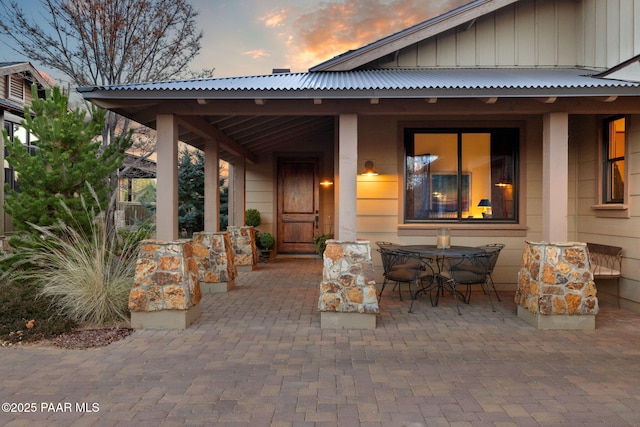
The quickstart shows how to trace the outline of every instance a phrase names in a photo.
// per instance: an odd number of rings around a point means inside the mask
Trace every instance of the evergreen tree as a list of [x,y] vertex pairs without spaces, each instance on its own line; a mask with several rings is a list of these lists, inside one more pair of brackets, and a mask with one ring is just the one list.
[[225,231],[228,226],[228,210],[229,192],[229,188],[225,184],[224,178],[220,178],[219,183],[220,194],[219,199],[220,207],[219,205],[220,216],[219,220],[220,224],[220,230]]
[[[204,230],[204,153],[200,151],[191,151],[184,148],[179,154],[178,177],[178,222],[179,230],[190,236],[195,232]],[[226,230],[228,223],[228,187],[224,185],[224,180],[222,177],[219,182],[220,196],[220,230]],[[155,215],[156,190],[154,186],[138,200],[152,215]]]
[[180,153],[178,177],[178,213],[179,229],[186,232],[189,237],[195,232],[204,230],[204,153],[201,151],[191,151],[185,148]]
[[[11,142],[5,130],[4,139],[7,155],[6,160],[16,172],[20,187],[19,192],[7,187],[5,209],[12,217],[14,225],[18,230],[34,231],[28,223],[44,226],[56,224],[59,220],[87,231],[91,220],[84,215],[73,215],[84,210],[82,199],[96,212],[105,210],[110,198],[109,175],[121,166],[125,149],[130,145],[130,138],[120,138],[103,148],[95,137],[100,134],[104,125],[105,111],[93,107],[91,117],[86,121],[86,112],[80,109],[69,111],[68,106],[68,97],[57,87],[47,90],[45,98],[38,98],[35,85],[32,89],[33,99],[31,107],[25,107],[25,118],[22,123],[25,129],[35,137],[36,152],[30,153],[18,138]],[[96,192],[97,202],[91,194],[89,185]],[[61,201],[69,208],[70,213],[63,208]],[[78,223],[80,217],[84,222]]]

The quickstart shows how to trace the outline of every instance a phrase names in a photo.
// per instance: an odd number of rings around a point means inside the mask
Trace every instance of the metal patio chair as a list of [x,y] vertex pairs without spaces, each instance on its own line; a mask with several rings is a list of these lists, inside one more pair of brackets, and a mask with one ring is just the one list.
[[496,288],[494,282],[492,278],[492,274],[496,264],[501,251],[505,246],[505,244],[499,243],[488,244],[479,246],[478,247],[483,249],[490,254],[490,263],[488,272],[487,277],[487,285],[493,289],[495,294],[498,301],[501,302],[501,300]]
[[[459,294],[462,298],[464,303],[469,304],[471,295],[471,287],[478,284],[483,290],[487,280],[491,257],[490,253],[484,252],[476,254],[448,257],[444,259],[443,268],[439,275],[442,282],[450,287],[456,302],[456,307],[459,315],[461,315],[458,299]],[[485,292],[489,299],[493,313],[496,311],[492,301],[490,292]],[[464,293],[458,289],[463,286],[466,288]]]
[[421,283],[426,280],[433,282],[434,276],[433,269],[425,267],[421,260],[417,255],[404,252],[379,245],[378,251],[380,252],[384,271],[384,278],[381,290],[378,296],[379,302],[383,292],[388,282],[394,282],[398,288],[399,299],[403,301],[400,284],[405,283],[408,285],[410,296],[414,296],[411,287],[412,283]]

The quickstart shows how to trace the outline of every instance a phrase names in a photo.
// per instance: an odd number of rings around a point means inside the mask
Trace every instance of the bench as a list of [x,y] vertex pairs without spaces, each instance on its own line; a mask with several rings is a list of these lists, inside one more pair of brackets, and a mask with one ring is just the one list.
[[589,255],[590,270],[593,273],[594,281],[600,280],[615,279],[617,288],[618,307],[620,308],[620,289],[619,282],[621,275],[622,252],[622,248],[614,246],[586,242]]

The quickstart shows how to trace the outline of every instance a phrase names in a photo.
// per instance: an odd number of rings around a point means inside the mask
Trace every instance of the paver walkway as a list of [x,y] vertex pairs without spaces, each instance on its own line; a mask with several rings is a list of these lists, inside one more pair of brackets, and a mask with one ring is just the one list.
[[483,294],[474,295],[470,305],[462,305],[463,315],[458,317],[451,296],[442,297],[440,307],[431,307],[426,297],[416,303],[413,314],[406,313],[411,300],[400,301],[395,291],[384,294],[376,330],[321,330],[317,302],[322,265],[320,259],[278,259],[249,273],[241,273],[235,290],[226,294],[207,295],[202,302],[203,316],[188,331],[140,330],[127,339],[104,348],[88,350],[65,350],[53,348],[0,348],[0,401],[18,404],[36,403],[35,413],[0,413],[0,425],[108,426],[113,425],[150,426],[164,425],[265,426],[640,426],[640,314],[602,305],[595,331],[537,331],[517,318],[511,295],[505,295],[493,314]]

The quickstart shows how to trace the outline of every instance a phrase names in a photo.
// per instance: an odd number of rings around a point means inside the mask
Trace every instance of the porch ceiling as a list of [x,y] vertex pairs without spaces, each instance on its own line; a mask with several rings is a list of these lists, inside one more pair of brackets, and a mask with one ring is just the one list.
[[574,114],[606,114],[633,113],[640,110],[638,99],[640,83],[595,77],[591,69],[413,69],[302,73],[242,77],[78,88],[84,98],[103,108],[111,110],[155,130],[157,114],[172,114],[179,118],[179,140],[203,149],[207,140],[218,140],[221,159],[230,160],[240,156],[255,164],[265,154],[285,144],[304,144],[308,139],[322,135],[333,137],[335,117],[341,114],[378,115],[415,115],[444,117],[478,115],[502,117],[506,114],[541,114],[558,111]]

